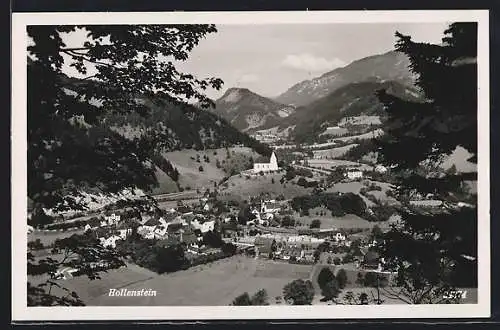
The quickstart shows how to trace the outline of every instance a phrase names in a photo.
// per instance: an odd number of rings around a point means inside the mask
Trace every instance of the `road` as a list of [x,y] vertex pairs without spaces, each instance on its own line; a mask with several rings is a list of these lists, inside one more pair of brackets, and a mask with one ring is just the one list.
[[294,167],[298,168],[305,169],[328,175],[331,174],[331,171],[323,170],[312,167],[310,167],[299,165],[291,165]]
[[[201,197],[201,195],[195,191],[184,191],[186,192],[181,192],[165,194],[151,196],[158,202],[173,201],[185,199],[195,199]],[[65,223],[70,223],[88,220],[93,217],[101,215],[105,211],[103,210],[101,211],[94,211],[84,216],[68,219],[64,220]]]

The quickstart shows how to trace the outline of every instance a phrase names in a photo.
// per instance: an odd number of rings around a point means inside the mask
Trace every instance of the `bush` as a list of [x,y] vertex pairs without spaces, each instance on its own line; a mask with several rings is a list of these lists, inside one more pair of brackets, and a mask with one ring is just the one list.
[[204,171],[203,166],[200,165],[198,169],[200,171],[198,172],[203,172]]
[[348,279],[346,271],[344,269],[340,269],[337,273],[336,278],[340,289],[344,289],[347,283],[348,283]]
[[321,221],[319,219],[315,219],[311,222],[310,227],[311,229],[316,228],[320,228],[321,224]]
[[27,244],[28,249],[33,250],[41,250],[45,248],[45,246],[41,243],[40,239],[36,239],[35,241],[29,241]]

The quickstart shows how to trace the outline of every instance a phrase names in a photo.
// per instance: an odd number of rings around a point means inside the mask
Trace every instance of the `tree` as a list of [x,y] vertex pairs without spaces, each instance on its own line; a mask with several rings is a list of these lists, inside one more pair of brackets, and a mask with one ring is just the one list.
[[348,281],[348,279],[346,271],[344,269],[340,269],[337,273],[336,278],[338,283],[339,289],[344,289]]
[[244,292],[244,293],[237,297],[233,300],[232,305],[237,306],[248,306],[252,305],[250,297],[248,293],[249,292]]
[[251,212],[251,208],[250,205],[246,204],[241,207],[239,212],[238,215],[238,223],[242,225],[246,225],[247,222],[252,220],[255,219],[255,215]]
[[[127,188],[138,188],[148,191],[157,184],[153,156],[161,150],[168,138],[168,133],[159,126],[145,128],[143,134],[132,139],[109,128],[106,123],[106,118],[134,116],[147,117],[151,109],[141,102],[141,97],[150,98],[158,107],[167,104],[183,105],[185,99],[197,100],[204,108],[214,104],[202,91],[209,87],[220,88],[222,83],[220,79],[210,78],[201,80],[177,70],[172,62],[187,59],[191,50],[208,34],[216,32],[215,25],[147,25],[29,26],[26,31],[32,43],[28,47],[28,196],[33,202],[33,214],[38,215],[42,209],[66,210],[70,209],[83,210],[86,206],[82,193],[89,187],[105,194],[118,193]],[[84,236],[61,242],[59,248],[73,253],[81,263],[77,265],[93,280],[104,269],[89,266],[95,258],[102,258],[110,268],[119,267],[118,256],[100,249],[98,242]],[[53,284],[48,281],[35,287],[28,283],[28,305],[74,304],[82,305],[76,292],[68,297],[59,297],[49,293]],[[57,267],[70,262],[66,260],[58,263],[49,258],[35,263],[32,258],[28,258],[28,275],[39,274],[52,275]],[[83,43],[75,47],[66,45],[63,40],[64,35],[79,31],[86,33]],[[63,68],[71,67],[86,78],[78,81],[63,75]],[[80,246],[73,245],[78,239]]]
[[315,261],[316,263],[320,260],[321,252],[317,249],[316,249],[313,254],[314,259],[314,263]]
[[285,301],[294,305],[310,305],[314,297],[314,288],[311,282],[312,281],[299,279],[291,282],[286,285],[283,289],[283,294]]
[[[450,154],[460,145],[472,155],[469,161],[476,162],[477,152],[477,23],[454,23],[446,30],[442,45],[413,42],[411,37],[396,33],[398,40],[395,48],[409,57],[411,70],[417,75],[416,84],[424,96],[420,100],[402,99],[381,90],[377,95],[387,113],[386,134],[376,142],[382,163],[390,167],[398,187],[397,196],[406,196],[415,191],[423,194],[432,193],[442,200],[455,193],[465,179],[476,180],[477,173],[446,173],[438,167],[446,155]],[[385,235],[381,251],[388,268],[398,272],[394,283],[402,289],[391,293],[391,297],[413,304],[443,302],[447,292],[459,286],[472,287],[477,286],[477,212],[475,207],[471,209],[450,209],[430,214],[411,207],[401,209],[401,223],[395,226]]]
[[318,219],[313,219],[310,225],[311,230],[313,228],[320,228],[321,224],[321,221]]
[[376,225],[372,228],[371,233],[371,238],[376,240],[382,238],[383,234],[383,232],[379,226],[377,225]]
[[317,281],[320,288],[323,288],[326,284],[334,279],[335,279],[335,277],[333,273],[328,267],[323,267],[318,275],[318,277]]
[[338,297],[338,294],[341,292],[338,282],[335,277],[333,279],[326,283],[321,290],[323,296],[325,301],[332,300]]
[[198,172],[203,172],[204,170],[203,166],[200,165],[198,169],[200,171]]
[[251,299],[251,304],[254,305],[269,305],[268,299],[268,295],[266,290],[265,289],[261,289],[254,294]]
[[257,291],[251,298],[248,293],[249,292],[245,292],[233,300],[232,305],[237,306],[248,306],[252,305],[256,306],[269,305],[267,291],[264,289]]
[[295,219],[287,215],[283,217],[281,221],[281,226],[286,227],[293,227],[295,224]]

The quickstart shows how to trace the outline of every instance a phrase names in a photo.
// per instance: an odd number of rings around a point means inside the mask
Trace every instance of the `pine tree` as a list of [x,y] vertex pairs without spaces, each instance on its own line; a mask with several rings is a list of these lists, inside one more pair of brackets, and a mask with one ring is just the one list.
[[[200,79],[177,70],[173,62],[188,59],[190,51],[208,34],[216,32],[215,25],[148,25],[28,26],[27,33],[31,42],[28,48],[28,79],[27,120],[28,196],[33,202],[34,214],[38,215],[42,209],[85,209],[85,198],[79,198],[86,189],[95,189],[105,194],[118,193],[127,188],[138,188],[148,191],[157,183],[153,158],[164,147],[168,137],[162,128],[155,126],[148,127],[141,136],[131,139],[110,129],[105,120],[109,118],[126,118],[133,116],[148,118],[152,116],[151,108],[141,102],[137,97],[147,97],[157,108],[169,105],[185,106],[185,99],[196,99],[205,108],[214,104],[202,91],[209,87],[220,89],[222,81],[216,78]],[[77,258],[64,259],[60,262],[50,258],[35,261],[32,256],[28,256],[28,275],[54,275],[59,267],[68,266],[80,269],[80,274],[96,280],[100,270],[89,266],[96,260],[106,262],[110,269],[122,266],[121,256],[101,248],[97,240],[91,237],[77,235],[59,242],[61,250],[73,253]],[[34,286],[28,283],[28,305],[79,305],[83,303],[73,291],[63,298],[50,293],[49,280]],[[63,40],[64,33],[85,32],[85,40],[76,47],[66,45]],[[73,79],[63,73],[63,67],[71,67],[86,79]]]
[[[399,187],[398,196],[408,196],[415,191],[425,196],[429,192],[444,201],[448,201],[459,189],[463,181],[476,179],[477,173],[452,173],[439,169],[439,164],[460,145],[473,155],[469,161],[475,162],[477,151],[477,67],[476,63],[477,43],[477,23],[454,23],[446,30],[442,45],[412,42],[411,37],[396,33],[399,39],[395,48],[409,57],[411,63],[410,68],[416,75],[416,83],[426,100],[419,102],[404,100],[382,91],[378,93],[379,100],[384,104],[388,117],[385,134],[377,143],[381,160],[385,165],[391,166],[391,171],[396,174]],[[388,289],[387,294],[408,303],[443,303],[444,293],[457,287],[473,287],[477,285],[477,209],[460,209],[452,206],[437,212],[426,212],[411,206],[404,202],[401,212],[402,221],[385,235],[381,250],[389,268],[397,271],[396,284],[402,290],[397,292]]]

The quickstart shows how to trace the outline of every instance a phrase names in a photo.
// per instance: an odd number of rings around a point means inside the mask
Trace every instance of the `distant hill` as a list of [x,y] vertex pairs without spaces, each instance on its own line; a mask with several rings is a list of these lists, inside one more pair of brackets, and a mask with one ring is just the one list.
[[300,82],[290,88],[282,94],[275,98],[275,102],[297,106],[302,106],[324,97],[338,89],[353,83],[357,83],[369,80],[377,82],[396,81],[404,85],[412,85],[414,80],[413,74],[409,71],[408,66],[411,63],[405,54],[395,51],[391,51],[383,54],[371,56],[355,61],[344,67],[333,70],[313,79]]
[[[116,132],[130,139],[147,133],[151,128],[155,128],[162,132],[165,136],[162,140],[163,153],[151,155],[153,163],[158,167],[156,172],[160,187],[155,190],[159,192],[174,191],[178,189],[178,183],[183,181],[178,176],[183,174],[177,171],[168,158],[168,152],[190,149],[195,150],[201,150],[232,147],[233,146],[245,146],[259,154],[269,156],[271,151],[268,146],[260,143],[233,126],[224,119],[207,110],[203,110],[193,105],[186,104],[182,105],[170,103],[163,100],[153,99],[137,94],[137,100],[147,107],[149,111],[147,116],[142,116],[137,113],[124,114],[106,114],[102,118],[99,130],[105,132]],[[61,76],[66,93],[78,93],[80,88],[88,84],[98,84],[98,82],[87,80],[82,80]]]
[[344,86],[325,96],[305,106],[298,107],[292,115],[282,121],[280,125],[281,130],[294,125],[294,130],[290,133],[296,142],[312,142],[321,134],[326,131],[327,127],[337,125],[340,121],[350,117],[363,116],[384,116],[383,106],[378,100],[376,93],[379,90],[385,90],[389,93],[405,99],[420,100],[421,96],[416,88],[405,85],[395,81],[380,82],[374,81],[364,81],[366,82],[354,83]]
[[216,101],[216,107],[212,111],[216,114],[224,118],[235,127],[242,131],[252,133],[259,130],[273,127],[280,123],[282,119],[287,117],[295,111],[294,107],[285,105],[257,94],[245,88],[229,88],[225,94]]

